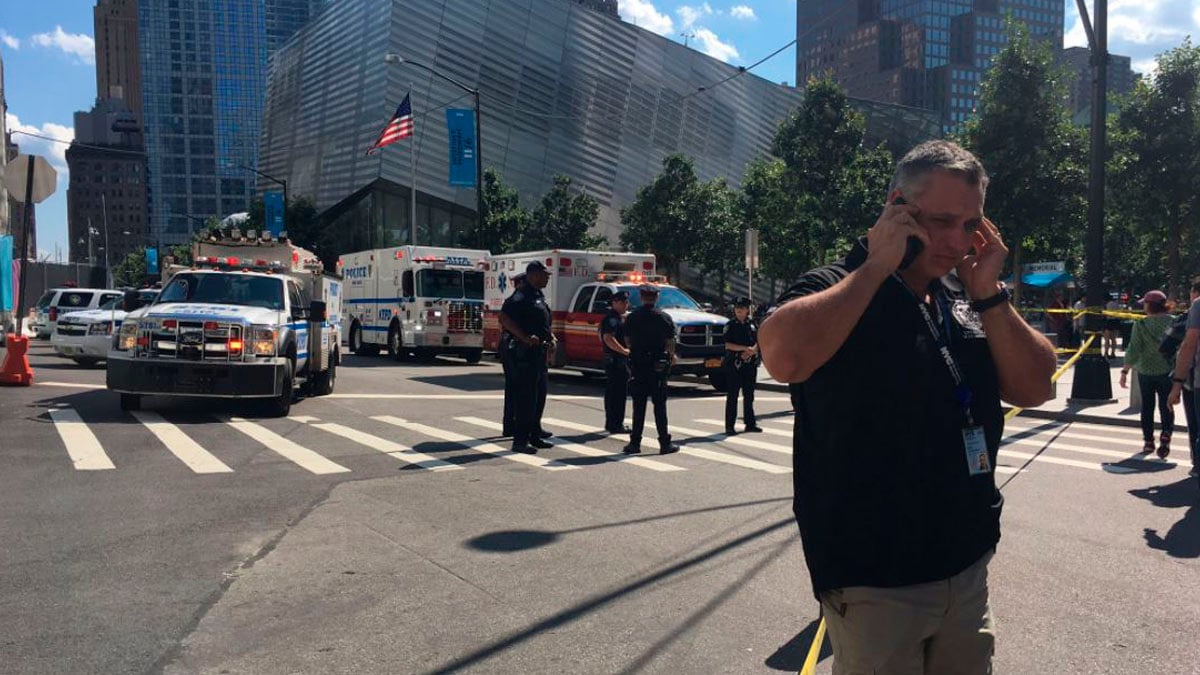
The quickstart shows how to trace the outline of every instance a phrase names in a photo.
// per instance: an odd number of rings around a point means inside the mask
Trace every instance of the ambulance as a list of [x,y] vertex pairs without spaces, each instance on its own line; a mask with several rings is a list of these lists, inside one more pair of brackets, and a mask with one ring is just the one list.
[[668,283],[667,278],[657,275],[654,254],[556,249],[543,251],[492,256],[488,264],[485,283],[484,347],[492,352],[498,348],[501,332],[498,315],[504,301],[512,292],[511,276],[524,272],[527,263],[540,260],[549,271],[549,283],[543,291],[553,316],[553,331],[559,342],[552,365],[580,370],[586,374],[602,373],[604,354],[598,331],[612,294],[620,290],[629,292],[631,309],[641,305],[638,287],[648,282],[658,286],[660,292],[657,306],[669,315],[675,323],[677,363],[671,373],[707,376],[714,389],[723,391],[727,382],[721,366],[724,353],[724,331],[728,318],[703,311],[697,302],[681,289]]
[[350,350],[357,355],[375,356],[382,350],[397,360],[411,354],[426,359],[442,354],[458,355],[471,363],[479,363],[483,350],[484,271],[489,257],[489,251],[408,245],[399,247],[361,251],[340,256],[338,266],[345,281],[344,313],[343,322],[348,331]]

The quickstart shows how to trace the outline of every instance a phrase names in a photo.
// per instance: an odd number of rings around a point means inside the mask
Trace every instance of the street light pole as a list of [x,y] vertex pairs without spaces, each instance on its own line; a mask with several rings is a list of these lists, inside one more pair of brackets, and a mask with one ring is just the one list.
[[286,180],[277,178],[263,172],[255,168],[245,165],[238,165],[242,168],[253,172],[260,176],[276,183],[282,186],[284,207],[284,232],[287,228],[286,219],[286,211],[288,203],[288,189]]
[[105,194],[101,192],[103,226],[104,230],[104,251],[107,288],[111,288],[113,284],[110,262],[110,249]]
[[472,95],[475,109],[475,136],[476,146],[475,150],[476,168],[476,220],[477,246],[482,246],[483,220],[484,215],[482,138],[481,129],[482,125],[480,105],[480,93],[478,89],[471,87],[456,79],[441,73],[427,65],[407,58],[395,53],[387,53],[384,57],[385,64],[398,64],[405,63],[418,67]]

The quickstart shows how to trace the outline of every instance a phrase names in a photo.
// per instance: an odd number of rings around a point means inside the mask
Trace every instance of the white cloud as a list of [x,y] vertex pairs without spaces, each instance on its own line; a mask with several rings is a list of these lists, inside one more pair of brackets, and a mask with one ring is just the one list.
[[30,40],[35,46],[56,48],[71,56],[78,58],[83,64],[95,64],[95,45],[92,37],[85,34],[71,34],[64,31],[61,26],[56,26],[52,33],[42,33],[33,35]]
[[1,28],[0,30],[0,42],[12,50],[19,50],[21,43],[19,39],[9,34]]
[[[68,145],[74,138],[74,128],[49,122],[39,126],[22,123],[15,114],[8,112],[6,116],[6,126],[9,131],[22,133],[14,133],[13,141],[19,145],[22,154],[33,154],[45,157],[58,173],[59,184],[65,184],[68,170],[65,155]],[[35,134],[52,138],[63,142],[56,142],[25,134]]]
[[681,29],[687,30],[693,27],[700,19],[714,14],[713,8],[706,2],[699,6],[692,6],[684,5],[677,8],[676,12],[679,16],[681,20]]
[[[1109,49],[1111,53],[1132,57],[1134,71],[1147,72],[1153,71],[1153,57],[1180,45],[1185,36],[1200,33],[1200,10],[1192,0],[1112,0],[1109,6],[1108,23]],[[1086,34],[1076,11],[1069,5],[1068,16],[1074,16],[1064,37],[1064,46],[1087,46]]]
[[622,0],[618,4],[621,19],[661,35],[666,35],[674,31],[674,26],[671,17],[659,11],[651,0]]
[[717,35],[707,28],[700,28],[695,31],[696,40],[701,44],[701,51],[710,56],[727,62],[739,56],[737,49],[731,44],[723,42],[719,39]]
[[738,5],[731,8],[730,13],[731,16],[736,19],[747,20],[754,20],[757,18],[753,9],[747,5]]

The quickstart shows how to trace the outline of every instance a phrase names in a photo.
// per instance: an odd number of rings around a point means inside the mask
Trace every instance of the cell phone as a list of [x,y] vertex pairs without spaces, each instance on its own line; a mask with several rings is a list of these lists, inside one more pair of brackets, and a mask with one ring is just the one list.
[[[899,269],[904,270],[910,266],[920,254],[923,250],[924,244],[922,240],[915,236],[909,236],[906,243],[906,252],[900,264]],[[906,200],[902,197],[897,196],[891,204],[898,205],[903,205],[907,204]]]

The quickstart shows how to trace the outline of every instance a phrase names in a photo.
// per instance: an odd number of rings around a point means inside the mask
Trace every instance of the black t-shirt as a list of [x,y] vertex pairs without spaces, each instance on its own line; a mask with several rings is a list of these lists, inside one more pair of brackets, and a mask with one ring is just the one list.
[[657,308],[644,305],[630,313],[625,322],[625,330],[631,352],[631,365],[648,365],[667,352],[667,342],[675,338],[674,324],[670,317]]
[[539,336],[543,342],[548,342],[551,338],[551,313],[541,290],[526,285],[506,299],[500,312],[511,317],[528,336]]
[[604,353],[612,356],[623,357],[623,355],[611,349],[604,340],[605,334],[610,334],[622,345],[626,345],[623,316],[610,308],[600,325],[599,333],[603,346]]
[[726,324],[724,336],[725,343],[730,344],[749,347],[754,347],[757,343],[757,326],[753,320],[739,321],[735,318]]
[[[881,287],[842,347],[804,383],[790,385],[795,415],[794,456],[794,509],[815,592],[851,586],[896,587],[946,579],[968,567],[998,543],[1002,500],[992,473],[972,476],[968,471],[962,432],[966,424],[952,378],[912,294],[898,277],[890,277]],[[982,325],[957,277],[950,275],[932,284],[928,292],[950,311],[951,349],[973,396],[970,410],[976,424],[983,427],[991,466],[995,467],[1003,426],[998,378]],[[846,261],[810,271],[780,299],[780,303],[831,288],[866,260],[866,249],[860,241]],[[935,302],[928,307],[941,332],[946,325]]]

